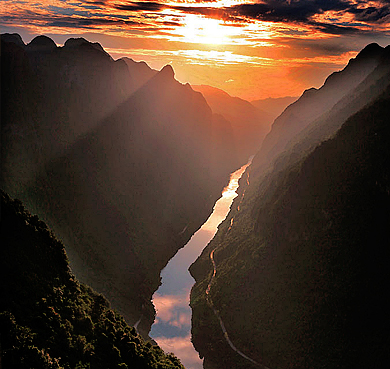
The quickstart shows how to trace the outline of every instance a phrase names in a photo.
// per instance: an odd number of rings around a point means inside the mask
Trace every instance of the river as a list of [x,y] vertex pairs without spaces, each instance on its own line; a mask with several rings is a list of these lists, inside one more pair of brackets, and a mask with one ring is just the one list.
[[149,334],[165,352],[173,352],[187,369],[203,369],[203,364],[191,342],[191,309],[189,305],[190,290],[195,282],[188,271],[189,266],[194,262],[216,233],[218,225],[226,218],[233,200],[237,195],[238,182],[250,162],[231,174],[229,184],[224,189],[220,198],[215,204],[212,214],[199,230],[194,234],[190,240],[169,262],[161,273],[162,284],[153,296],[153,303],[157,311],[156,318]]

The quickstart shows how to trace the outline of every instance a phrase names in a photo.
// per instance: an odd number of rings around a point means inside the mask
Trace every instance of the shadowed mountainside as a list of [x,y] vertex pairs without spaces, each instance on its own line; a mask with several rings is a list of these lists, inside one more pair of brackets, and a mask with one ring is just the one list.
[[[387,368],[390,320],[386,311],[386,287],[390,280],[388,268],[390,235],[390,172],[390,133],[388,121],[390,97],[388,48],[383,49],[376,45],[369,45],[342,71],[331,76],[320,90],[307,92],[278,118],[260,150],[240,182],[239,195],[234,201],[230,212],[213,239],[190,269],[197,282],[191,292],[191,305],[193,309],[193,343],[204,359],[205,369],[258,367],[234,352],[226,341],[217,318],[207,302],[205,293],[213,271],[210,254],[213,250],[217,270],[209,295],[234,345],[250,358],[271,368]],[[336,96],[337,89],[343,92]]]
[[79,283],[70,271],[64,247],[42,221],[27,212],[20,201],[11,199],[1,190],[1,245],[0,249],[1,277],[0,328],[1,364],[3,369],[12,368],[102,368],[149,368],[153,367],[176,368],[183,368],[178,359],[172,355],[167,355],[159,348],[143,341],[134,328],[127,325],[122,317],[109,308],[108,300],[87,286]]
[[154,71],[144,63],[136,63],[128,59],[113,60],[98,44],[81,39],[69,39],[63,47],[58,47],[47,37],[41,35],[25,46],[18,35],[3,35],[1,39],[2,98],[2,143],[1,186],[14,197],[20,198],[28,208],[46,221],[66,245],[72,268],[77,277],[105,295],[131,324],[142,318],[138,329],[146,336],[155,315],[149,299],[159,284],[159,272],[179,248],[183,246],[207,218],[229,175],[240,164],[232,147],[232,133],[228,123],[212,112],[201,94],[175,80],[172,66],[166,66],[160,71]]
[[[312,130],[316,127],[327,126],[331,127],[329,134],[333,134],[349,116],[358,110],[371,100],[376,98],[386,86],[389,70],[388,62],[390,48],[383,49],[378,44],[370,44],[359,53],[356,58],[351,59],[346,67],[341,71],[331,74],[327,79],[322,87],[318,89],[313,88],[306,90],[298,100],[289,106],[285,110],[275,121],[261,148],[261,155],[258,155],[258,159],[263,161],[266,165],[273,162],[302,131],[304,136],[309,136],[305,130]],[[356,106],[349,107],[359,96],[365,96]],[[378,91],[370,91],[378,82],[382,82]],[[338,125],[332,123],[333,118],[337,120]],[[318,140],[326,138],[323,133]],[[342,109],[347,109],[346,114],[342,114]],[[300,136],[298,142],[305,138]]]

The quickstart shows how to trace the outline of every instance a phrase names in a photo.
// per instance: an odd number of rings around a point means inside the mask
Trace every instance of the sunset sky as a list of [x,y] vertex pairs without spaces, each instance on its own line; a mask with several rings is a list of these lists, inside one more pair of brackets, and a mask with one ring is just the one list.
[[232,95],[250,100],[269,97],[294,96],[300,95],[304,89],[320,86],[331,72],[341,69],[351,57],[369,43],[376,42],[385,47],[390,43],[390,0],[363,1],[359,0],[259,0],[255,3],[248,0],[184,1],[178,0],[132,1],[110,0],[40,0],[17,1],[1,0],[0,5],[0,22],[1,32],[19,33],[26,43],[39,34],[46,34],[60,46],[70,37],[83,37],[90,41],[99,42],[114,59],[127,56],[137,61],[144,60],[152,67],[158,69],[169,63],[174,67],[178,81],[194,84],[207,84],[223,89]]

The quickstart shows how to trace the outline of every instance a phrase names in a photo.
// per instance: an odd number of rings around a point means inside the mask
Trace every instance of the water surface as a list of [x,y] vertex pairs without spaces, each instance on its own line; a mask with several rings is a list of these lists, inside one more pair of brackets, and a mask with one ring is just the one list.
[[228,186],[223,190],[221,198],[216,202],[212,214],[199,230],[194,234],[190,240],[169,262],[162,272],[162,284],[153,296],[153,302],[157,312],[156,318],[151,330],[150,335],[165,352],[173,352],[181,361],[187,369],[202,369],[202,362],[192,344],[191,339],[191,309],[189,305],[190,290],[195,282],[188,271],[189,266],[193,263],[216,233],[218,225],[226,218],[233,200],[237,195],[238,181],[250,162],[231,174]]

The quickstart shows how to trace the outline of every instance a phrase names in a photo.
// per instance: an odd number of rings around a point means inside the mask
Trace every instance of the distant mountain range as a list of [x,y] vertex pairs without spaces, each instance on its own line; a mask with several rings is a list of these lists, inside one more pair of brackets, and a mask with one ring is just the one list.
[[67,40],[63,47],[59,47],[47,36],[38,36],[26,46],[18,34],[3,34],[1,38],[1,188],[14,197],[21,199],[30,211],[35,213],[51,227],[66,246],[72,269],[77,277],[105,295],[132,325],[141,318],[139,329],[146,336],[154,318],[154,310],[150,300],[160,281],[160,271],[179,248],[183,246],[208,217],[231,172],[245,162],[239,158],[230,124],[222,117],[213,113],[201,94],[175,80],[173,68],[167,65],[160,72],[126,58],[115,61],[99,45],[81,38]]
[[288,106],[294,102],[299,98],[297,97],[285,96],[287,97],[275,98],[268,98],[250,101],[252,105],[261,110],[267,112],[273,122],[284,110]]
[[[265,105],[261,110],[251,103],[238,97],[233,97],[221,89],[205,85],[194,85],[194,90],[201,92],[214,113],[222,115],[231,124],[235,146],[242,160],[248,159],[249,157],[257,152],[264,138],[268,132],[276,116],[274,113],[276,108],[272,105],[270,113]],[[279,115],[288,104],[289,98],[281,100],[278,99]]]
[[[387,368],[389,360],[390,320],[387,311],[386,293],[390,278],[388,266],[390,238],[390,47],[383,48],[371,43],[341,71],[330,75],[321,88],[308,90],[276,119],[256,156],[240,182],[239,192],[226,219],[219,227],[217,234],[190,269],[196,281],[191,293],[193,343],[200,354],[204,357],[204,369],[237,368]],[[226,333],[231,341],[246,357],[237,353],[226,339]],[[216,273],[210,287],[209,283],[212,273]],[[210,259],[213,250],[215,268]],[[209,286],[209,295],[206,299],[206,290]]]

